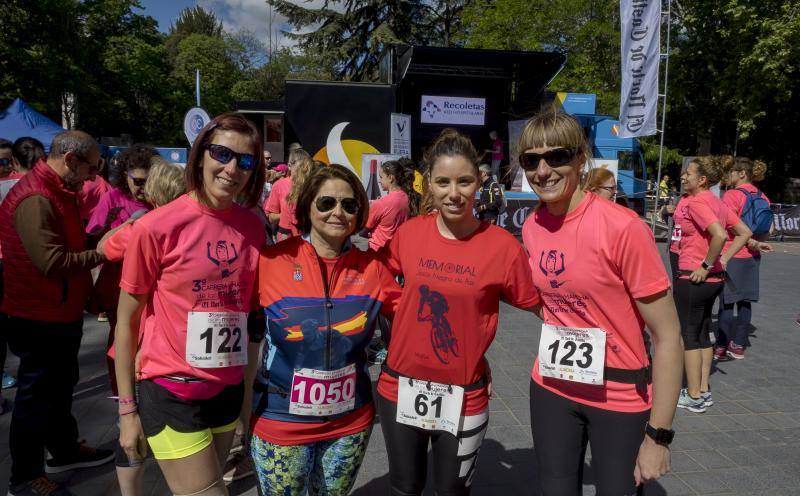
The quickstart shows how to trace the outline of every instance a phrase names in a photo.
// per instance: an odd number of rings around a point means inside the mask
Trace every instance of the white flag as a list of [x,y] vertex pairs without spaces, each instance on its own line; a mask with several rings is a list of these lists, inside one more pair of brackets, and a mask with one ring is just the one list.
[[620,0],[621,38],[621,80],[620,117],[621,127],[619,136],[625,138],[657,134],[656,117],[658,94],[658,77],[660,53],[660,30],[661,0]]

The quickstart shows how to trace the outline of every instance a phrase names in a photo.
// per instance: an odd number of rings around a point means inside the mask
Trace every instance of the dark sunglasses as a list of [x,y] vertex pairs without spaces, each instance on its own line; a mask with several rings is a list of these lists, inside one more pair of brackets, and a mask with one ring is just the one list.
[[213,159],[223,164],[229,163],[233,158],[237,158],[237,164],[238,168],[248,171],[253,170],[257,163],[256,158],[253,154],[237,153],[225,146],[216,144],[207,144],[206,148]]
[[319,212],[324,213],[332,210],[336,207],[337,203],[341,204],[343,210],[347,213],[352,215],[357,213],[359,209],[358,201],[354,198],[344,198],[338,201],[336,198],[328,196],[321,196],[315,200],[315,206]]
[[531,171],[537,169],[539,164],[542,159],[551,167],[559,167],[568,164],[574,159],[579,150],[568,148],[557,148],[540,154],[531,152],[522,153],[519,157],[520,166],[527,171]]
[[146,183],[147,179],[148,178],[138,178],[134,177],[129,174],[128,173],[128,178],[132,181],[135,186],[140,187],[144,187]]
[[0,167],[6,167],[10,165],[11,165],[11,159],[3,158],[4,159],[0,159]]

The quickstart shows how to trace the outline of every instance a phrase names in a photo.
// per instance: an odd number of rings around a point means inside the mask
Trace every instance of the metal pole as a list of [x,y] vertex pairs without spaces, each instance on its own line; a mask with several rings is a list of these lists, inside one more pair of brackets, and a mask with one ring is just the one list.
[[661,128],[660,145],[658,163],[657,179],[655,184],[656,192],[652,218],[651,221],[651,230],[655,235],[655,225],[660,196],[660,187],[662,164],[664,142],[666,111],[667,94],[668,84],[668,74],[670,47],[671,2],[671,0],[667,0],[668,9],[667,10],[667,33],[665,65],[664,88],[662,99]]
[[200,73],[199,69],[196,69],[196,106],[199,107],[201,106],[200,93]]

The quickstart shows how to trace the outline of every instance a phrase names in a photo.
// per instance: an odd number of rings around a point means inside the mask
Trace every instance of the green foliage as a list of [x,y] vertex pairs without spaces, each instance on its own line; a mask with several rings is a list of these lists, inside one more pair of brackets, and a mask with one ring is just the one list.
[[618,114],[620,75],[619,5],[617,0],[499,0],[491,1],[484,0],[471,3],[464,8],[462,21],[464,28],[459,39],[468,47],[496,49],[540,51],[560,51],[568,56],[567,65],[550,85],[552,91],[597,93],[598,113]]

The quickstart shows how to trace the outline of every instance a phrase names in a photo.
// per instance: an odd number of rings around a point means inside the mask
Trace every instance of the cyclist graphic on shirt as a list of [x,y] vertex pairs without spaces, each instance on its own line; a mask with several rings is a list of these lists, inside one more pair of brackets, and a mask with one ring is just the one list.
[[[448,364],[450,354],[455,357],[459,357],[458,352],[458,344],[456,339],[452,334],[449,322],[445,316],[449,310],[449,306],[445,297],[440,293],[436,291],[431,291],[427,285],[423,285],[419,287],[420,299],[417,314],[417,320],[420,322],[431,322],[431,342],[433,350],[438,359],[444,364]],[[427,315],[423,313],[427,305],[429,311]]]

